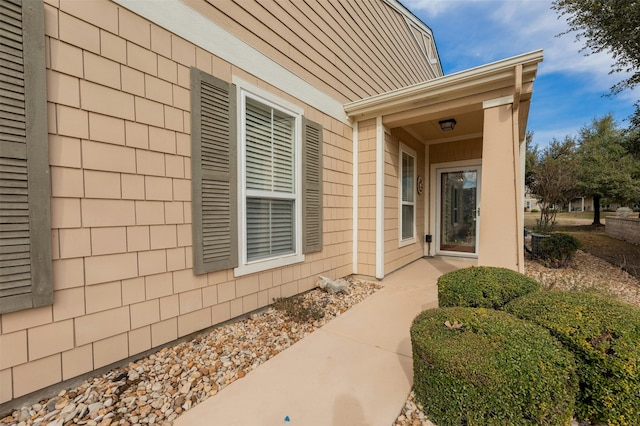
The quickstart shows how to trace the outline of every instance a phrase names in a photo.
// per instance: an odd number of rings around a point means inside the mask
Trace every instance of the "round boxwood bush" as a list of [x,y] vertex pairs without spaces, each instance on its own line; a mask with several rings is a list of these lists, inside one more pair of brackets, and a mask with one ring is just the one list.
[[579,419],[611,425],[640,425],[640,309],[604,296],[574,292],[550,291],[531,294],[516,300],[505,306],[505,310],[521,318],[532,321],[546,328],[564,344],[575,355],[580,386],[576,402],[576,414]]
[[573,413],[577,384],[573,356],[545,329],[531,322],[521,320],[503,311],[454,307],[426,310],[416,317],[411,328],[414,371],[414,388],[417,400],[422,404],[426,415],[439,426],[458,425],[567,425]]
[[450,307],[454,306],[465,307],[479,307],[499,309],[513,299],[537,290],[541,287],[539,282],[523,274],[505,268],[480,266],[461,269],[444,274],[437,280],[439,307]]
[[574,256],[580,245],[578,240],[574,237],[568,234],[556,233],[540,240],[537,252],[542,262],[546,266],[554,268],[562,268],[567,266]]

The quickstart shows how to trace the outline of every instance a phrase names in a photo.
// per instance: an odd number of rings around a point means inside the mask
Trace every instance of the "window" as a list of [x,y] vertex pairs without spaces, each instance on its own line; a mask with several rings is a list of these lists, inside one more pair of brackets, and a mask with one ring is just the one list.
[[400,174],[401,180],[400,184],[401,188],[400,207],[400,239],[401,243],[410,243],[415,242],[415,197],[416,165],[415,163],[416,153],[410,148],[400,143]]
[[53,304],[53,292],[51,254],[50,202],[50,179],[49,174],[44,49],[44,11],[42,1],[23,1],[13,0],[0,3],[0,18],[3,30],[0,34],[1,53],[0,58],[0,135],[0,249],[0,314],[9,312]]
[[301,112],[278,105],[268,94],[257,96],[192,67],[191,74],[192,110],[192,200],[194,273],[200,274],[234,267],[237,276],[305,260],[303,254],[322,251],[322,126],[303,117]]
[[301,212],[298,194],[300,189],[298,184],[300,172],[298,165],[296,145],[300,138],[299,131],[299,115],[279,109],[276,105],[249,96],[246,92],[242,92],[242,109],[243,113],[241,125],[243,129],[242,145],[244,209],[244,231],[245,235],[243,263],[248,263],[299,254],[301,242],[300,214]]

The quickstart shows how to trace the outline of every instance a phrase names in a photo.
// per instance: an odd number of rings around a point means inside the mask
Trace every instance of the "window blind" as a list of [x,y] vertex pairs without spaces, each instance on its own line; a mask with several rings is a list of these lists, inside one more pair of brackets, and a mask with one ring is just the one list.
[[245,107],[246,173],[247,200],[246,204],[247,260],[252,261],[288,254],[295,252],[295,162],[294,158],[295,140],[295,118],[287,114],[263,104],[253,99],[247,98]]

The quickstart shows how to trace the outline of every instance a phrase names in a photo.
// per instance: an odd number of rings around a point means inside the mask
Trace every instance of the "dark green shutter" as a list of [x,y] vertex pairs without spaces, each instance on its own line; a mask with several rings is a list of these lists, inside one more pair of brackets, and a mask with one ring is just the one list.
[[0,272],[0,314],[35,307],[53,304],[53,292],[51,254],[50,202],[50,175],[48,161],[48,142],[45,80],[44,13],[42,0],[0,0]]
[[323,154],[322,149],[322,125],[303,118],[302,141],[303,171],[302,194],[303,226],[303,233],[302,237],[304,254],[322,251],[322,223],[323,219],[322,210],[322,184],[323,180],[322,175],[323,166],[322,161]]
[[197,275],[238,266],[237,192],[236,87],[192,67],[191,74],[192,168],[192,197],[194,270]]

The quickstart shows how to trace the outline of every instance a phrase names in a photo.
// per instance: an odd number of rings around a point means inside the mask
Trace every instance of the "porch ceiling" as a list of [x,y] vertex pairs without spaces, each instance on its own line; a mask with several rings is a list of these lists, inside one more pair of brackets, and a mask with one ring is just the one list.
[[[388,128],[403,128],[425,143],[434,143],[474,136],[481,136],[483,131],[484,111],[483,103],[490,100],[512,96],[514,105],[519,108],[520,129],[523,137],[528,117],[529,106],[538,65],[543,59],[543,51],[539,50],[425,82],[344,105],[345,111],[352,122],[381,116],[383,123]],[[439,120],[454,118],[457,122],[454,130],[444,132],[440,129]]]
[[[413,124],[402,125],[402,126],[394,124],[391,125],[387,124],[390,128],[398,127],[402,127],[420,141],[432,143],[436,143],[478,136],[482,136],[483,126],[483,110],[480,108],[470,112],[449,111],[438,117],[422,117],[421,120]],[[455,129],[448,131],[443,131],[440,127],[439,120],[454,118],[456,121]]]

